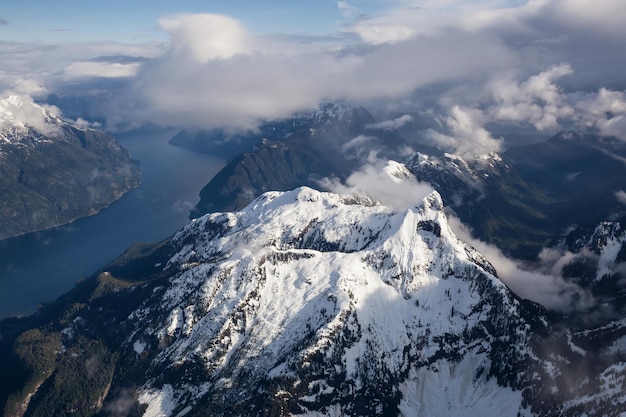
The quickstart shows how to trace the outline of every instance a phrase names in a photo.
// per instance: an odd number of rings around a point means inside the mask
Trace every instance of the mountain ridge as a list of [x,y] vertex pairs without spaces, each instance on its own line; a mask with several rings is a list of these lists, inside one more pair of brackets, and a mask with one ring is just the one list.
[[140,164],[132,159],[113,137],[93,129],[66,122],[46,108],[14,95],[0,102],[0,128],[0,207],[0,240],[69,223],[78,218],[94,214],[140,184]]

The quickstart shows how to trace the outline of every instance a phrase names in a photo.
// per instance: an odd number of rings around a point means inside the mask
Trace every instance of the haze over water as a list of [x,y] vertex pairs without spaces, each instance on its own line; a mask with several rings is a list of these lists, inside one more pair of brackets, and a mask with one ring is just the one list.
[[134,159],[140,160],[143,172],[142,185],[94,216],[80,219],[71,224],[45,231],[0,241],[0,317],[33,313],[39,304],[52,301],[72,288],[77,280],[89,276],[115,258],[133,243],[159,241],[169,236],[188,222],[189,209],[199,200],[198,194],[202,187],[224,166],[224,162],[217,157],[195,153],[186,149],[169,145],[167,141],[174,132],[163,131],[155,133],[135,133],[116,136],[120,143],[128,149]]

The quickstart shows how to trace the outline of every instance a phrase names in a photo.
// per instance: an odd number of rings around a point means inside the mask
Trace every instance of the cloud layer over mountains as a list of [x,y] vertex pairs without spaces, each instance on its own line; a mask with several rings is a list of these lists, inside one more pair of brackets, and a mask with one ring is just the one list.
[[[620,70],[626,63],[626,4],[618,0],[606,0],[599,5],[588,0],[552,0],[463,2],[454,0],[444,1],[392,1],[378,15],[361,15],[358,2],[337,2],[341,12],[351,20],[342,31],[328,36],[255,35],[232,17],[209,14],[186,14],[162,17],[158,26],[170,36],[167,45],[127,45],[110,43],[66,45],[0,43],[4,63],[0,78],[0,89],[41,97],[59,91],[101,95],[96,115],[107,120],[109,128],[126,128],[146,124],[183,127],[253,128],[259,120],[285,117],[296,111],[314,107],[321,100],[347,100],[362,103],[385,101],[395,110],[405,104],[432,116],[438,128],[424,131],[424,137],[448,150],[461,153],[477,147],[483,151],[499,150],[500,141],[485,127],[490,123],[515,125],[548,133],[572,124],[599,129],[602,133],[624,136],[626,75]],[[102,83],[117,81],[102,98]]]

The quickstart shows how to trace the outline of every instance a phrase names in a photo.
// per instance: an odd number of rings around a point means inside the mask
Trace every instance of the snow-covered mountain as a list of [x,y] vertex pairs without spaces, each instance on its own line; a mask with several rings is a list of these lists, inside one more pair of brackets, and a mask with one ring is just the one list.
[[65,224],[80,217],[92,214],[114,201],[127,191],[139,185],[140,173],[139,163],[130,159],[127,151],[112,137],[83,125],[87,123],[71,123],[63,120],[56,108],[35,103],[30,97],[13,95],[0,100],[0,188],[3,194],[0,200],[0,239]]
[[[211,213],[195,220],[169,240],[151,247],[139,246],[24,324],[26,330],[16,337],[20,323],[4,323],[0,331],[15,343],[0,358],[4,373],[28,376],[25,383],[7,392],[0,383],[0,397],[7,395],[6,416],[42,416],[71,411],[80,415],[209,416],[303,415],[308,416],[424,416],[581,416],[617,415],[626,408],[626,354],[624,342],[626,327],[620,320],[598,327],[579,329],[564,327],[538,305],[520,299],[499,280],[494,269],[477,250],[456,238],[449,226],[439,194],[435,191],[405,210],[393,210],[367,197],[343,196],[302,187],[289,192],[267,192],[239,212]],[[400,164],[392,163],[384,170],[399,181],[408,173]]]
[[216,414],[229,414],[235,407],[245,415],[265,415],[277,406],[289,413],[313,415],[451,415],[490,410],[501,415],[514,415],[525,408],[520,390],[532,376],[523,370],[532,357],[528,344],[530,333],[548,325],[540,315],[528,315],[541,309],[519,301],[495,276],[495,272],[480,254],[454,237],[447,223],[437,192],[405,212],[395,213],[382,206],[303,188],[284,193],[267,193],[240,212],[212,214],[195,221],[176,235],[172,243],[180,249],[164,268],[178,271],[167,286],[157,289],[129,319],[136,327],[127,342],[138,354],[153,358],[139,400],[149,404],[148,413],[167,410],[172,416],[190,407],[206,407]]
[[54,108],[50,107],[47,108],[35,103],[28,97],[16,95],[12,95],[0,100],[0,142],[11,143],[19,143],[24,139],[38,132],[40,136],[57,132],[58,133],[57,125],[62,125],[63,121],[54,113]]

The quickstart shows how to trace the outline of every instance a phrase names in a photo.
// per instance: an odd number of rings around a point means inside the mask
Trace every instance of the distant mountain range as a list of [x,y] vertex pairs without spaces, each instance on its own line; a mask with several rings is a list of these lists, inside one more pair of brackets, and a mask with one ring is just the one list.
[[[92,215],[140,184],[140,167],[138,162],[131,159],[127,151],[120,146],[113,137],[93,129],[78,126],[67,122],[35,103],[22,101],[19,96],[11,96],[0,109],[4,111],[0,125],[0,239],[11,237],[68,223],[80,217]],[[32,124],[19,120],[20,113],[34,113],[38,123]]]

